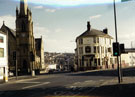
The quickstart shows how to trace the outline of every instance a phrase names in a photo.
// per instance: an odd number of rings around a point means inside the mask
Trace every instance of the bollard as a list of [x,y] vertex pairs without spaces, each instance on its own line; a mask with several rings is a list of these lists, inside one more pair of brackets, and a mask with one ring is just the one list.
[[35,72],[36,71],[32,70],[32,76],[35,76]]
[[3,69],[4,71],[3,80],[4,82],[8,82],[8,70],[5,66]]

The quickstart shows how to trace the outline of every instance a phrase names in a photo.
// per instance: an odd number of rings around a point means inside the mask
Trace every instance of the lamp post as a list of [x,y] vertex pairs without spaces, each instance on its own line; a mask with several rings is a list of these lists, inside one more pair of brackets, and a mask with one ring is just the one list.
[[[115,33],[116,43],[118,43],[117,30],[117,24],[116,13],[116,9],[115,0],[113,0],[114,10],[114,17],[115,29]],[[119,62],[119,56],[117,54],[117,61],[118,67],[117,65],[118,75],[118,83],[121,83],[121,70]]]

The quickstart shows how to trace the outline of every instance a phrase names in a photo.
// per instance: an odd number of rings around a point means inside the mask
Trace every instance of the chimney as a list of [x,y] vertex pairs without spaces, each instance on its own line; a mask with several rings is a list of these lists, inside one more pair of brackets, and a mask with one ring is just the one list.
[[91,27],[89,20],[87,23],[87,31],[90,31]]
[[106,27],[104,30],[103,28],[103,33],[108,34],[108,29]]

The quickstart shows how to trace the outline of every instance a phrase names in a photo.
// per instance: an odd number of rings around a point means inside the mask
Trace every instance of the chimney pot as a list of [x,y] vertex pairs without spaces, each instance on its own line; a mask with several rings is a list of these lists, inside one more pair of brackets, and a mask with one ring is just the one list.
[[91,26],[89,20],[87,23],[87,30],[90,31]]
[[108,34],[108,29],[106,27],[104,30],[103,28],[103,33]]

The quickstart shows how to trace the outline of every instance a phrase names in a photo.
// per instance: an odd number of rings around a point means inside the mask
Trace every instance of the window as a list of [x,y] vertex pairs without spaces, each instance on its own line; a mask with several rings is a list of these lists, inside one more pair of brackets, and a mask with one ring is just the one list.
[[80,47],[79,49],[79,53],[82,54],[83,54],[83,47]]
[[99,43],[99,38],[97,38],[97,43]]
[[95,44],[96,42],[96,37],[93,38],[94,42]]
[[3,43],[4,41],[3,37],[1,35],[0,37],[0,43]]
[[100,47],[102,48],[101,51],[103,54],[104,52],[104,47]]
[[79,39],[79,44],[83,44],[83,39]]
[[107,48],[105,46],[105,53],[107,53]]
[[96,47],[94,47],[94,53],[96,53]]
[[111,38],[110,40],[110,46],[111,44]]
[[83,39],[80,39],[80,44],[83,44]]
[[108,48],[108,52],[112,52],[111,48]]
[[4,48],[0,48],[0,58],[3,57],[4,57]]
[[91,51],[91,47],[90,46],[86,46],[85,48],[85,52],[88,53],[92,52]]
[[99,45],[97,48],[97,52],[98,54],[100,50],[99,49]]

